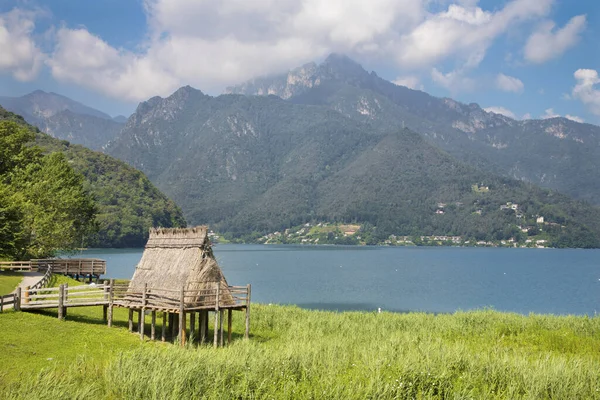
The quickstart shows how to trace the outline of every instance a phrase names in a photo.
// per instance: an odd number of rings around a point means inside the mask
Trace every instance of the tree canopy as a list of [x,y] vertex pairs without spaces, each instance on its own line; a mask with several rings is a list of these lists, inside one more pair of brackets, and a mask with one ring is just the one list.
[[92,199],[84,188],[82,175],[73,170],[64,156],[58,153],[43,155],[40,149],[32,144],[36,134],[26,127],[12,121],[0,121],[0,259],[25,259],[51,256],[60,250],[71,250],[80,245],[83,238],[93,233],[96,228],[95,219],[95,207]]

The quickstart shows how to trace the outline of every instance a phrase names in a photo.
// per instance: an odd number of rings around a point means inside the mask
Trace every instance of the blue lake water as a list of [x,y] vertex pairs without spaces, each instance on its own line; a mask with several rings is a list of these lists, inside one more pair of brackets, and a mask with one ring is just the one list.
[[[600,250],[464,248],[440,247],[396,247],[241,245],[218,244],[212,248],[230,285],[252,284],[252,301],[264,303],[294,304],[308,308],[335,310],[383,310],[401,312],[409,311],[446,312],[486,308],[523,313],[584,314],[593,315],[600,310]],[[117,278],[130,278],[142,254],[143,249],[89,249],[80,256],[107,259],[107,276]]]

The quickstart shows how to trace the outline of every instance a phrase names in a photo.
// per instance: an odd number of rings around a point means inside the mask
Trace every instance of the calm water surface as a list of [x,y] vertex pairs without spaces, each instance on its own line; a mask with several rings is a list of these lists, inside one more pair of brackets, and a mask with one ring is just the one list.
[[[335,310],[371,310],[406,311],[449,312],[489,307],[497,310],[524,313],[584,314],[593,315],[600,310],[600,250],[516,249],[472,248],[396,247],[233,245],[220,244],[212,248],[230,285],[252,284],[252,300],[263,303],[297,304],[302,307]],[[142,254],[142,249],[91,249],[83,252],[83,256],[107,259],[107,276],[118,278],[130,278]]]

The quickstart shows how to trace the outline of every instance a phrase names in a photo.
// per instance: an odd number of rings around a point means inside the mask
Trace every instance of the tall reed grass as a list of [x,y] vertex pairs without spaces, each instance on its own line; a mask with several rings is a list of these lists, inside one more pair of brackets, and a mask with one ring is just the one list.
[[296,307],[257,305],[252,310],[252,338],[248,341],[242,340],[243,323],[241,314],[234,319],[235,340],[229,347],[214,349],[209,346],[188,345],[185,349],[170,345],[145,346],[123,352],[100,363],[80,358],[67,368],[50,368],[27,380],[8,386],[5,392],[6,398],[67,399],[358,399],[424,399],[428,398],[535,399],[600,399],[600,318],[507,314],[489,310],[457,313],[451,315],[372,313],[339,313],[303,310]]

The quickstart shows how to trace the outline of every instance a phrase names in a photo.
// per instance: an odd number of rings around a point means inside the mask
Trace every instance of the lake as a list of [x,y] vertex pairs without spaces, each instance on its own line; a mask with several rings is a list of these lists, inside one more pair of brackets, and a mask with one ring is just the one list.
[[[600,310],[600,250],[558,249],[513,249],[491,248],[319,246],[283,245],[248,245],[218,244],[212,248],[230,285],[252,284],[252,301],[263,303],[296,304],[301,307],[316,309],[375,311],[379,309],[398,312],[418,311],[440,313],[486,308],[521,313],[584,314],[593,315]],[[101,258],[107,260],[107,276],[115,278],[131,278],[144,249],[90,249],[76,256]]]

